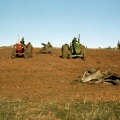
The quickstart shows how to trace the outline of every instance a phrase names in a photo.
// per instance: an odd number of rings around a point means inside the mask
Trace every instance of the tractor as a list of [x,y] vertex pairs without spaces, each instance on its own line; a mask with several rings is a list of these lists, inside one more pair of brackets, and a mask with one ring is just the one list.
[[39,52],[35,52],[38,54],[50,54],[51,52],[51,50],[52,46],[50,42],[46,43],[48,44],[42,43],[40,43],[44,46],[43,47]]
[[84,53],[85,45],[84,47],[81,43],[80,45],[80,33],[78,36],[78,41],[76,37],[73,37],[75,38],[71,41],[73,42],[69,44],[71,45],[67,44],[62,45],[62,58],[65,58],[69,59],[78,57],[83,59],[84,61],[85,57],[85,51]]
[[19,43],[14,44],[12,50],[11,59],[18,58],[18,57],[27,58],[32,58],[32,53],[33,47],[30,42],[26,45],[21,42]]

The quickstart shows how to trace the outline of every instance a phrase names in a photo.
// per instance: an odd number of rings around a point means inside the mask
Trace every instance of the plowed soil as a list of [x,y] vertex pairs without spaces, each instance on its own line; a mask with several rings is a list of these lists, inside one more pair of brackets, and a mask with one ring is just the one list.
[[83,75],[83,71],[87,70],[91,68],[100,69],[101,71],[105,71],[110,69],[111,73],[114,73],[120,75],[120,51],[118,50],[100,49],[86,49],[86,60],[84,61],[79,58],[73,59],[62,59],[61,56],[61,49],[59,48],[53,48],[52,53],[53,54],[36,54],[36,52],[40,51],[41,48],[34,48],[33,51],[33,58],[23,59],[25,58],[19,58],[11,59],[11,53],[12,49],[7,47],[5,48],[0,48],[0,62],[1,60],[0,67],[0,99],[2,98],[15,99],[25,99],[51,101],[60,101],[73,100],[96,101],[120,101],[120,85],[102,84],[92,84],[94,85],[86,84],[82,84],[80,83],[72,85],[70,84],[72,80],[76,79],[78,77]]

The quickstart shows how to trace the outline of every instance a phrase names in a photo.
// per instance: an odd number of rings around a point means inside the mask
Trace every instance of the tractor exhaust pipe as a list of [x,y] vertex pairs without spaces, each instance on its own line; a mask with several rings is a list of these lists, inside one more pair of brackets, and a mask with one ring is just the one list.
[[78,36],[78,43],[80,43],[80,33]]
[[18,43],[20,43],[20,38],[18,34]]

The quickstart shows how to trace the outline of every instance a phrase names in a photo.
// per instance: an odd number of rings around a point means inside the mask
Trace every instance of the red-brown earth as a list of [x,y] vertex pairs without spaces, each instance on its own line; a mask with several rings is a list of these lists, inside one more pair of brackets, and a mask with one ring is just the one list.
[[84,61],[79,58],[73,59],[63,59],[59,56],[61,56],[61,49],[59,48],[53,48],[52,53],[53,54],[36,54],[36,52],[40,51],[40,48],[34,48],[33,51],[33,58],[29,58],[27,59],[21,58],[11,59],[11,53],[12,49],[7,47],[5,48],[0,48],[0,62],[1,60],[0,67],[0,99],[25,99],[49,101],[60,101],[73,100],[96,101],[120,101],[120,85],[98,84],[92,84],[94,85],[86,84],[82,84],[78,83],[73,85],[70,84],[72,80],[74,80],[78,77],[83,75],[83,71],[87,70],[91,68],[100,69],[101,71],[105,71],[110,69],[111,73],[115,73],[119,75],[120,75],[120,51],[118,50],[102,49],[86,49],[86,60]]

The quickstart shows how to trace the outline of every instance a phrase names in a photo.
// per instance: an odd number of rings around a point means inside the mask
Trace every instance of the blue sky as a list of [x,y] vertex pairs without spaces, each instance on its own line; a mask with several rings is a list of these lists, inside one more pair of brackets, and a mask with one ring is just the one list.
[[0,0],[0,46],[8,46],[16,43],[19,35],[20,39],[25,38],[25,43],[31,42],[34,47],[42,47],[41,42],[46,43],[49,41],[55,47],[60,47],[64,44],[66,43],[70,43],[74,37],[78,37],[78,34],[80,34],[80,39],[81,43],[90,48],[104,47],[108,47],[109,46],[113,47],[117,45],[118,40],[120,40],[120,0]]

